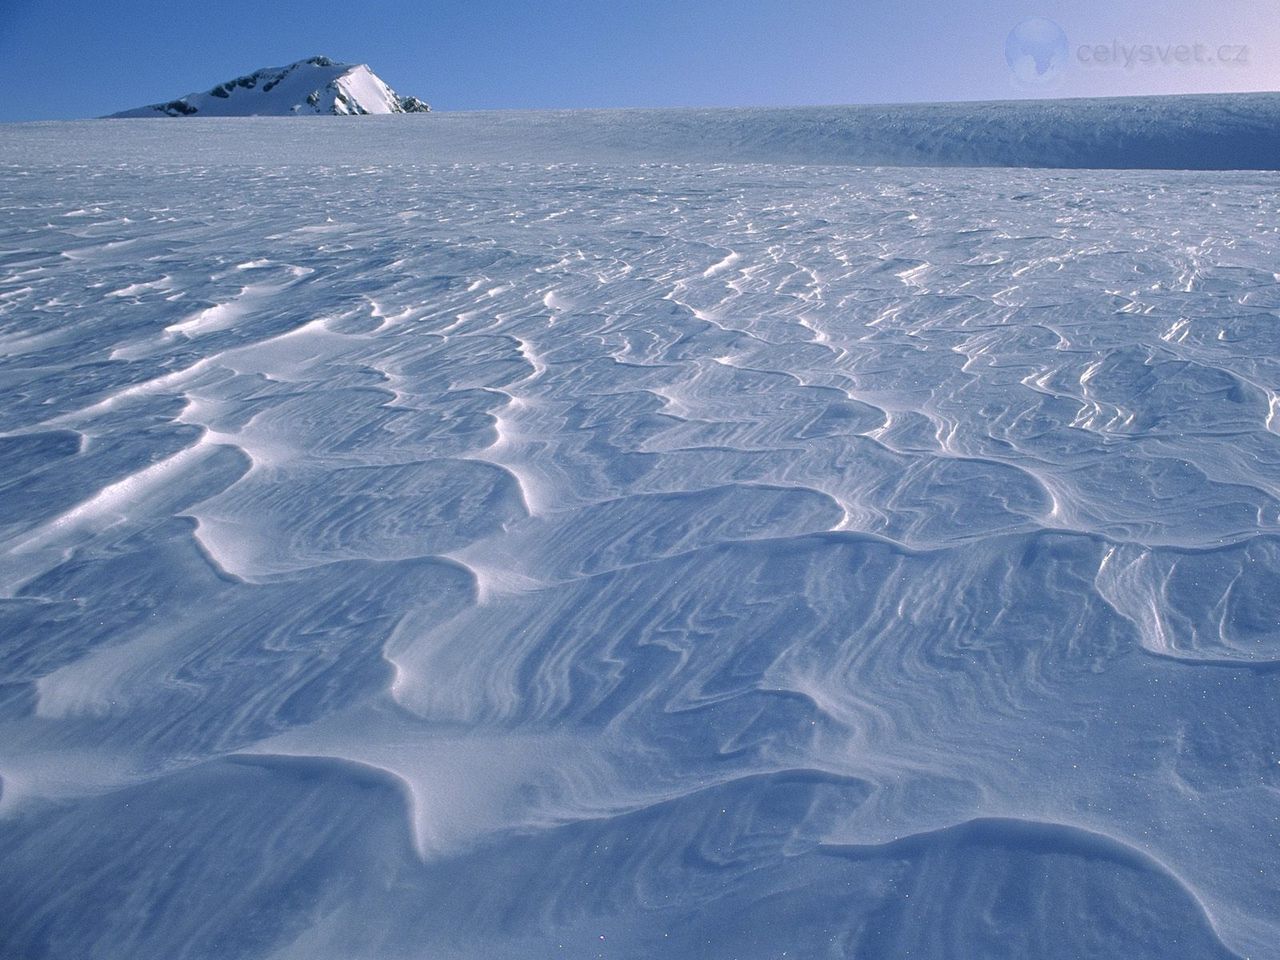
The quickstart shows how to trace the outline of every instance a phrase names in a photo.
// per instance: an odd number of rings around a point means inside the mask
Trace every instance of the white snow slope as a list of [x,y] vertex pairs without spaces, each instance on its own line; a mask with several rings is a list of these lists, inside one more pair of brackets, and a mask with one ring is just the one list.
[[400,97],[365,65],[337,63],[325,57],[315,57],[282,67],[265,68],[218,85],[209,91],[113,114],[110,118],[179,117],[239,117],[252,116],[392,114],[429,111],[428,105],[413,97]]
[[[0,930],[0,957],[44,958],[776,958],[1280,958],[1280,215],[1276,175],[1264,172],[955,170],[653,160],[653,148],[561,163],[474,159],[511,121],[473,117],[450,126],[281,120],[24,125],[0,137]],[[538,118],[546,144],[571,157],[582,119]]]
[[[656,162],[753,162],[821,164],[1179,169],[1280,169],[1280,94],[1254,94],[797,108],[617,110],[529,112],[438,113],[422,124],[391,117],[363,122],[357,139],[327,121],[314,119],[254,140],[261,161],[291,162],[307,155],[356,164],[373,155],[383,162],[416,161]],[[234,160],[242,140],[169,124],[116,131],[88,122],[76,154],[108,162],[160,141]],[[42,125],[30,124],[22,137],[0,139],[0,150],[11,156],[40,143]],[[73,135],[64,124],[47,128],[58,139]]]

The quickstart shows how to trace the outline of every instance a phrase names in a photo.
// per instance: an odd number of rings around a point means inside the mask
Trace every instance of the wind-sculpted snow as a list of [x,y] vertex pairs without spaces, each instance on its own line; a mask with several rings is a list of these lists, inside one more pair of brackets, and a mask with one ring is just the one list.
[[263,165],[247,146],[238,162],[201,165],[176,141],[124,167],[83,163],[70,125],[62,151],[48,128],[13,134],[27,157],[0,170],[0,631],[0,956],[246,958],[1280,957],[1280,291],[1276,186],[1270,174],[1002,172],[743,165],[386,163]]

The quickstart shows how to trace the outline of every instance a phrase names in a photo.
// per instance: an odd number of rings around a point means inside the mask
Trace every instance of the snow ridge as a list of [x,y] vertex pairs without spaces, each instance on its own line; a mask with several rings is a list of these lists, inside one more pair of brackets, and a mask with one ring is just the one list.
[[[102,163],[132,162],[141,152],[167,149],[175,143],[219,163],[294,162],[300,151],[315,150],[336,162],[435,163],[763,163],[911,167],[1013,167],[1075,169],[1280,170],[1280,93],[1254,93],[958,103],[799,107],[446,112],[435,116],[429,127],[392,121],[362,124],[360,138],[349,137],[339,125],[255,124],[240,135],[211,140],[198,125],[104,128],[101,124],[32,124],[0,141],[0,162],[28,162],[74,142],[76,156]],[[129,116],[163,116],[153,107]]]

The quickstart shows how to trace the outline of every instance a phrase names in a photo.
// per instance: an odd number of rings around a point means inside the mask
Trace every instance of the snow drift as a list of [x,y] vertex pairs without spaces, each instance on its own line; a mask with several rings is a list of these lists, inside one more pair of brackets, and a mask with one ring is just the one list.
[[887,958],[1280,960],[1280,481],[1280,307],[1273,172],[916,169],[722,162],[725,156],[833,158],[857,110],[394,118],[99,122],[6,127],[0,150],[0,957],[274,960]]

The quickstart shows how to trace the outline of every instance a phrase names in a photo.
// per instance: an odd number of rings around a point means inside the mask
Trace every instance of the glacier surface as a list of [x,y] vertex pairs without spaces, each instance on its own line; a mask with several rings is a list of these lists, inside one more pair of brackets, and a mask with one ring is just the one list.
[[318,157],[330,162],[496,162],[755,162],[809,164],[1146,169],[1280,169],[1280,93],[1260,93],[943,104],[860,105],[843,107],[455,112],[413,118],[364,117],[357,136],[318,117],[299,117],[296,128],[245,127],[242,120],[225,128],[220,118],[196,116],[197,124],[153,124],[114,132],[92,122],[73,132],[64,124],[28,125],[12,143],[0,142],[0,155],[34,148],[36,160],[77,140],[75,155],[88,162],[127,160],[148,149],[212,161],[241,162],[240,150],[251,149],[260,162],[293,163],[299,157]]
[[585,119],[525,118],[562,155],[525,163],[504,116],[462,122],[229,121],[11,126],[0,143],[0,890],[0,956],[30,958],[629,958],[1280,957],[1280,297],[1276,179],[1264,172],[899,169],[692,159],[676,163],[572,138]]

